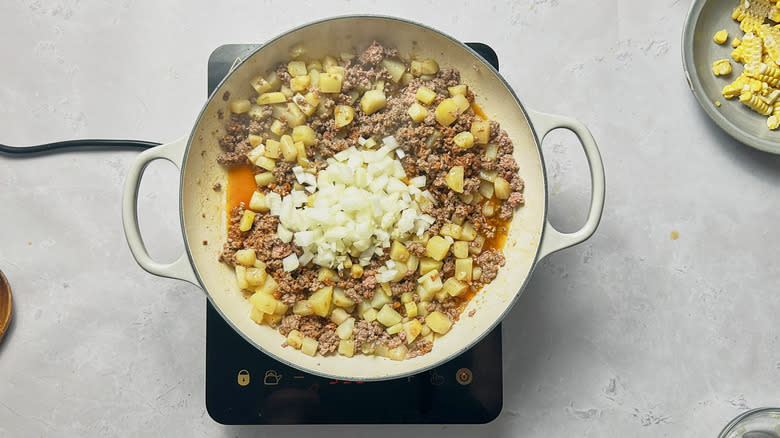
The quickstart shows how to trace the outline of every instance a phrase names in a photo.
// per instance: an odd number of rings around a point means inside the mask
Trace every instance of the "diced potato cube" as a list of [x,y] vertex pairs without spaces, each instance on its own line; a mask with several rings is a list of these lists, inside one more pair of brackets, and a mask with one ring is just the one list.
[[371,305],[372,307],[378,309],[387,304],[392,302],[391,298],[380,288],[377,288],[374,293],[373,300],[372,298]]
[[471,242],[476,238],[477,234],[476,230],[471,222],[465,222],[462,228],[460,239],[466,241]]
[[426,246],[426,256],[433,258],[434,260],[441,261],[446,256],[451,244],[448,240],[440,236],[432,236],[429,240]]
[[250,101],[245,99],[241,99],[239,100],[235,100],[230,103],[230,111],[235,114],[240,114],[245,113],[250,110],[251,105]]
[[403,62],[398,60],[384,58],[381,62],[383,67],[387,70],[390,75],[393,82],[398,83],[403,75],[406,71],[406,66]]
[[292,61],[288,63],[287,68],[288,72],[294,77],[302,76],[307,74],[307,69],[305,63],[302,61]]
[[451,296],[459,296],[468,289],[468,284],[458,280],[454,277],[450,277],[444,282],[442,290],[447,292]]
[[265,212],[269,211],[269,207],[266,200],[265,194],[261,193],[262,192],[255,191],[250,199],[249,208],[254,211],[259,212]]
[[254,267],[248,267],[246,272],[246,276],[247,282],[250,286],[260,286],[264,284],[267,276],[267,272],[263,269],[259,269]]
[[402,76],[399,82],[401,86],[408,86],[410,82],[414,79],[414,77],[411,73],[407,72],[405,72]]
[[241,232],[249,231],[252,227],[254,222],[255,216],[255,212],[249,210],[245,210],[240,220],[239,224],[239,228]]
[[355,344],[354,340],[341,339],[339,343],[338,350],[338,354],[347,357],[354,357]]
[[472,123],[470,131],[474,138],[475,143],[480,144],[488,144],[490,137],[490,122],[486,120],[475,118]]
[[267,186],[274,182],[275,182],[275,178],[271,172],[260,173],[255,175],[255,180],[257,185],[262,187]]
[[427,109],[418,103],[414,103],[408,108],[407,112],[411,118],[414,122],[419,123],[423,121],[427,117],[428,113]]
[[463,193],[464,187],[464,168],[461,166],[453,166],[448,173],[445,178],[446,183],[449,188],[458,193]]
[[392,360],[396,361],[400,361],[404,360],[408,352],[408,348],[404,345],[401,345],[397,347],[389,350],[386,357],[390,358]]
[[485,145],[485,158],[489,161],[494,161],[497,159],[498,147],[496,144],[492,143]]
[[421,301],[431,301],[436,293],[442,289],[443,285],[441,276],[438,270],[433,270],[419,279],[420,285],[418,291]]
[[360,103],[362,111],[366,114],[372,114],[380,110],[385,107],[386,103],[386,98],[385,94],[381,91],[377,90],[369,90],[364,93],[361,99]]
[[262,142],[262,137],[258,135],[250,134],[249,134],[247,138],[251,146],[255,147],[261,144]]
[[256,102],[259,105],[266,105],[287,102],[287,96],[281,92],[270,92],[259,95]]
[[324,267],[318,268],[318,280],[322,282],[334,282],[338,280],[338,274],[334,270]]
[[365,311],[362,315],[363,319],[369,322],[376,320],[377,316],[378,313],[376,309],[372,308]]
[[321,101],[318,93],[314,92],[309,92],[304,95],[304,99],[309,108],[307,109],[301,108],[307,116],[311,116],[316,110]]
[[341,340],[352,338],[355,322],[355,318],[347,318],[339,324],[336,330],[336,333]]
[[423,325],[421,331],[420,336],[422,336],[424,337],[432,333],[432,332],[428,326],[427,325]]
[[287,111],[280,117],[291,127],[295,127],[304,124],[306,120],[306,116],[295,103],[291,102],[287,104]]
[[387,328],[386,331],[389,335],[394,335],[401,332],[403,329],[403,324],[399,322],[399,323],[396,324]]
[[[389,353],[389,349],[386,345],[382,344],[378,344],[380,345],[376,345],[374,353],[375,355],[383,357],[387,357]],[[369,346],[372,344],[366,343],[362,345],[364,346],[369,345]],[[364,354],[366,354],[365,351]]]
[[[422,301],[418,303],[417,304],[417,312],[418,316],[422,316],[423,317],[428,316],[429,312],[427,309],[427,307],[430,303],[426,301]],[[424,330],[426,326],[424,326]]]
[[410,71],[413,76],[418,77],[424,75],[433,75],[437,73],[439,69],[438,63],[432,59],[427,59],[423,60],[415,60],[411,61]]
[[301,125],[294,128],[292,134],[292,139],[296,142],[300,141],[306,146],[312,146],[316,141],[316,134],[310,126],[306,125]]
[[474,267],[472,271],[472,278],[474,281],[478,281],[481,277],[482,273],[482,269],[481,268],[477,266],[478,267]]
[[329,73],[323,73],[319,75],[319,87],[321,92],[326,93],[340,93],[343,79],[343,77],[337,74]]
[[290,82],[290,87],[293,92],[301,92],[306,90],[309,86],[312,78],[308,75],[305,75],[292,78]]
[[333,304],[339,307],[346,308],[351,306],[355,304],[354,300],[346,296],[344,288],[336,287],[333,292]]
[[425,86],[420,86],[417,91],[415,96],[417,100],[424,104],[429,105],[434,101],[436,97],[436,92]]
[[348,125],[353,121],[354,117],[354,110],[351,106],[343,105],[337,105],[334,109],[334,121],[337,128],[341,128]]
[[380,79],[375,82],[374,87],[375,90],[382,91],[384,94],[385,81]]
[[328,316],[333,296],[333,286],[326,286],[313,293],[308,300],[312,307],[313,312],[317,315],[323,317]]
[[460,281],[470,283],[472,279],[473,262],[471,258],[457,258],[455,264],[455,278]]
[[466,258],[469,256],[468,247],[468,242],[464,241],[455,241],[453,245],[452,251],[454,256],[457,258]]
[[459,84],[459,85],[448,87],[448,89],[450,96],[461,95],[466,96],[467,94],[468,89],[467,85],[463,84]]
[[404,323],[404,331],[406,334],[406,341],[408,345],[415,340],[422,332],[422,325],[416,318]]
[[413,301],[413,296],[412,292],[405,292],[403,294],[402,292],[400,299],[402,304],[403,303],[407,303]]
[[335,74],[343,78],[345,74],[345,67],[337,65],[333,65],[335,66],[328,66],[325,71],[331,74]]
[[249,300],[252,305],[256,308],[264,313],[273,314],[276,308],[277,300],[271,295],[260,292],[257,292],[251,296]]
[[418,268],[419,262],[419,258],[411,254],[406,262],[407,269],[410,271],[416,271]]
[[467,131],[458,133],[454,136],[453,141],[455,145],[461,148],[466,149],[473,147],[474,143],[474,137],[472,133]]
[[289,306],[278,300],[277,299],[277,304],[275,309],[273,313],[275,315],[279,315],[284,316],[287,312],[289,310]]
[[249,248],[247,249],[243,249],[236,251],[235,256],[236,261],[240,264],[246,266],[253,266],[256,260],[256,253],[254,248]]
[[435,111],[435,117],[438,123],[445,126],[449,126],[451,124],[457,119],[458,115],[458,106],[452,98],[447,98],[442,101],[437,107]]
[[258,94],[262,94],[272,90],[272,84],[261,75],[258,75],[250,80],[250,83],[255,90]]
[[434,332],[440,334],[444,334],[448,332],[452,325],[452,323],[447,315],[441,312],[435,311],[429,314],[425,319],[426,325]]
[[486,239],[482,235],[477,235],[473,241],[469,243],[469,250],[470,254],[474,255],[478,255],[482,252],[482,248]]
[[246,267],[242,265],[235,265],[235,271],[238,287],[243,290],[244,289],[248,289],[249,285],[246,279]]
[[413,318],[417,316],[417,303],[416,303],[412,301],[405,303],[404,305],[407,315],[408,318]]
[[493,182],[498,175],[497,171],[494,170],[490,171],[484,170],[480,170],[479,175],[481,179],[486,181]]
[[257,158],[254,162],[254,164],[270,172],[271,170],[272,172],[275,167],[275,160],[269,158],[264,156],[262,156]]
[[377,315],[377,321],[387,327],[390,327],[401,322],[402,316],[389,305],[391,304],[385,304],[379,311]]
[[406,247],[403,244],[396,240],[394,240],[391,246],[390,253],[390,258],[395,261],[406,262],[409,258],[410,254]]
[[344,309],[340,308],[334,308],[330,315],[330,317],[331,321],[332,321],[338,325],[342,323],[347,320],[350,316],[349,315]]
[[280,140],[280,149],[285,161],[290,162],[295,162],[297,155],[297,151],[294,145],[294,142],[291,136],[287,135],[283,135]]
[[364,268],[360,265],[356,264],[352,264],[354,265],[350,268],[350,273],[351,277],[356,279],[361,278],[364,272]]
[[272,122],[270,129],[271,132],[276,135],[279,136],[283,135],[286,131],[287,127],[286,124],[281,121],[277,119]]
[[423,257],[419,263],[419,269],[420,275],[424,275],[433,270],[440,270],[443,263],[439,260],[435,260],[429,257]]
[[302,141],[298,141],[293,144],[297,152],[297,161],[299,165],[306,167],[309,163],[307,156],[307,151],[305,146]]
[[315,60],[307,64],[307,69],[310,73],[314,70],[323,71],[323,67],[320,61]]
[[303,338],[301,348],[301,352],[310,356],[315,356],[317,352],[318,346],[318,342],[314,339],[307,336]]
[[452,97],[453,102],[457,105],[458,110],[458,114],[461,114],[465,112],[470,108],[470,104],[465,96],[461,95],[456,95]]
[[447,223],[442,226],[440,232],[441,236],[448,236],[454,239],[459,239],[463,228],[459,225],[452,223]]
[[338,66],[338,62],[336,58],[332,56],[329,55],[324,57],[321,63],[322,67],[327,71],[327,69],[333,66]]
[[303,334],[297,330],[292,330],[288,335],[286,341],[287,345],[294,347],[292,348],[300,349],[302,346],[304,338]]
[[266,314],[254,307],[253,306],[250,312],[250,319],[254,321],[254,322],[258,324],[262,324],[265,316]]
[[511,193],[511,189],[510,185],[508,181],[501,177],[496,177],[493,183],[495,192],[495,196],[499,199],[504,200],[508,199]]
[[492,183],[485,181],[481,181],[479,192],[484,198],[489,199],[493,197],[494,191],[494,187]]
[[295,303],[293,307],[293,313],[298,315],[305,316],[312,315],[314,312],[311,305],[308,300],[300,300]]
[[261,287],[256,289],[256,291],[268,294],[272,294],[279,288],[278,282],[274,279],[272,275],[266,275],[265,281]]

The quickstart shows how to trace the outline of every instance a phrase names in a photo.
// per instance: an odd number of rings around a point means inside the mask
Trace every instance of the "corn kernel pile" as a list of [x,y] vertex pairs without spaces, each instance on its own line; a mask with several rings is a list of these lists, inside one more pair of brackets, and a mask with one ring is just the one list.
[[[744,33],[742,40],[735,38],[730,45],[735,48],[730,55],[735,61],[744,65],[743,71],[734,81],[723,88],[722,93],[726,99],[738,98],[740,102],[762,115],[769,116],[766,122],[769,129],[774,130],[780,127],[780,67],[780,23],[780,0],[740,0],[731,17],[740,23],[740,28]],[[727,58],[713,62],[713,72],[717,77],[731,74],[731,64]],[[723,44],[728,38],[728,33],[724,30],[720,30],[713,37],[714,43]]]

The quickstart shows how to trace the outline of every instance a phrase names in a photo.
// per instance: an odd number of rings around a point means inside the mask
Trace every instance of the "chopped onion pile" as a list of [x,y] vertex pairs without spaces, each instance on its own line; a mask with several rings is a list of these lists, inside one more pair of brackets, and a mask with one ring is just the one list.
[[318,266],[342,268],[350,255],[357,258],[362,266],[367,265],[374,254],[381,255],[394,239],[403,242],[414,236],[421,236],[436,219],[421,212],[418,202],[430,202],[431,194],[419,188],[426,186],[425,176],[418,176],[405,183],[406,175],[400,161],[392,157],[399,146],[394,137],[386,137],[378,150],[349,148],[336,154],[328,160],[328,166],[316,175],[298,166],[292,169],[298,182],[305,190],[294,190],[283,198],[272,192],[267,195],[271,215],[279,217],[280,223],[277,229],[277,237],[284,242],[292,241],[304,250],[296,262],[293,255],[284,260],[283,268],[288,272],[312,262]]

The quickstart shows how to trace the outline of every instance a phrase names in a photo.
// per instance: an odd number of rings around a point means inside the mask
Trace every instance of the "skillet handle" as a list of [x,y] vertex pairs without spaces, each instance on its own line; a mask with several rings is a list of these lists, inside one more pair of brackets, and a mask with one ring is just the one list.
[[200,286],[186,254],[181,255],[175,262],[167,264],[157,262],[152,259],[145,247],[140,231],[137,213],[138,192],[141,179],[146,168],[152,161],[165,158],[180,169],[182,165],[189,136],[185,136],[170,143],[149,149],[141,153],[130,167],[124,188],[122,202],[122,218],[125,235],[131,252],[136,261],[144,270],[155,275],[187,281],[195,285]]
[[591,176],[591,200],[588,216],[584,225],[578,230],[572,233],[563,233],[554,228],[550,221],[546,220],[539,252],[539,260],[552,253],[572,246],[587,240],[595,231],[600,221],[602,215],[605,197],[605,179],[603,163],[595,140],[587,127],[580,122],[572,118],[529,110],[528,112],[534,129],[540,134],[540,143],[550,131],[559,128],[566,129],[574,133],[578,138],[586,154]]

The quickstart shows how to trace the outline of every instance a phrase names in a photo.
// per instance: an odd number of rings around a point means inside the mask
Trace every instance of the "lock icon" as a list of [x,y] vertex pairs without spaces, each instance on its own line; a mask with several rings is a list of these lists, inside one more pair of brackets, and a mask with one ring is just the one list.
[[243,387],[248,385],[250,382],[250,376],[249,372],[245,369],[243,369],[238,372],[237,379],[238,384]]

